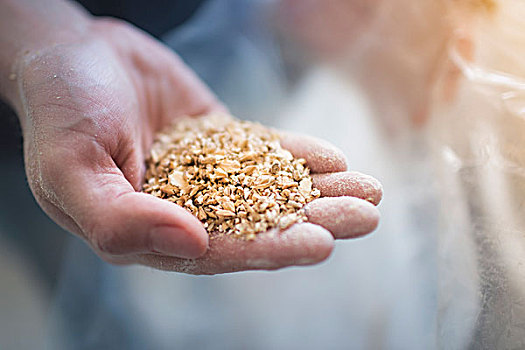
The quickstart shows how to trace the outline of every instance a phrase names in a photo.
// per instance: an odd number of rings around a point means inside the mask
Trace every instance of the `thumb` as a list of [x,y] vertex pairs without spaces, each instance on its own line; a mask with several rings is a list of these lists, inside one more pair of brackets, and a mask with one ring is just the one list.
[[141,253],[159,253],[165,255],[184,258],[197,258],[206,252],[208,244],[208,235],[201,223],[190,213],[181,207],[169,202],[144,193],[135,192],[118,167],[113,164],[99,165],[93,168],[81,163],[70,164],[66,167],[49,166],[45,172],[47,192],[52,194],[54,209],[59,211],[74,222],[74,227],[78,227],[77,233],[83,237],[101,257],[112,261],[111,257]]
[[[84,211],[84,220],[88,239],[95,249],[103,254],[116,255],[123,255],[141,253],[159,253],[163,255],[185,258],[195,258],[204,254],[207,249],[208,241],[208,235],[201,223],[191,214],[180,206],[154,197],[148,194],[134,192],[130,189],[123,192],[115,192],[113,196],[111,190],[106,194],[100,194],[96,205]],[[118,186],[113,189],[119,191]]]

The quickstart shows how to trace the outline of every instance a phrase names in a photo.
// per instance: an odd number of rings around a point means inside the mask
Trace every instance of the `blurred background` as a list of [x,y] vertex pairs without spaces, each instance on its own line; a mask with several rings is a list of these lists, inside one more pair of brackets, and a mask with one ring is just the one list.
[[332,258],[318,266],[269,272],[248,272],[212,277],[199,277],[161,272],[141,267],[114,267],[100,261],[85,245],[57,227],[37,208],[25,181],[17,120],[5,105],[1,107],[2,174],[0,210],[0,349],[146,349],[513,349],[525,348],[524,200],[525,128],[525,64],[520,53],[525,47],[525,5],[518,0],[411,1],[407,0],[291,0],[125,1],[79,1],[94,14],[114,16],[128,20],[166,43],[184,59],[228,106],[235,116],[324,138],[339,146],[347,155],[351,169],[374,175],[384,184],[385,195],[380,207],[382,219],[379,229],[368,237],[338,243]]

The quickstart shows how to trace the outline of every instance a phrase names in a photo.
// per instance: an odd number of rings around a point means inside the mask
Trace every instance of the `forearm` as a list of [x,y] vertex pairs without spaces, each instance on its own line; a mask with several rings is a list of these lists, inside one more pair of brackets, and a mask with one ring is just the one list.
[[70,42],[82,35],[89,23],[89,15],[78,6],[63,0],[0,0],[0,97],[17,109],[18,99],[18,79],[20,62],[24,59],[38,54],[38,50],[65,42]]

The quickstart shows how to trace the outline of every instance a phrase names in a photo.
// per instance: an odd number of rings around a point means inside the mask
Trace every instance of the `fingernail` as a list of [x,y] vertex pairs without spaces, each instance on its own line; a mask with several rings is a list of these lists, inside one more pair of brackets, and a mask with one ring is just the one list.
[[183,258],[197,258],[204,254],[207,248],[207,241],[198,235],[176,226],[157,226],[150,231],[150,238],[152,242],[152,248],[155,252],[171,256]]

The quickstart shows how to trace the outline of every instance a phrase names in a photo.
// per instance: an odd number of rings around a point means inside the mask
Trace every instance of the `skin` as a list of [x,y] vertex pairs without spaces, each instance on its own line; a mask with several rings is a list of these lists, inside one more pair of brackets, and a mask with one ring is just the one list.
[[[85,240],[102,259],[113,264],[141,264],[160,269],[195,274],[211,274],[256,269],[271,270],[293,265],[310,265],[325,260],[332,251],[335,239],[361,236],[372,231],[377,226],[379,214],[375,206],[381,198],[382,190],[376,179],[348,171],[343,153],[327,142],[301,135],[282,134],[283,145],[295,155],[306,159],[324,198],[313,202],[306,208],[310,223],[296,224],[282,233],[271,231],[259,235],[254,242],[245,242],[228,237],[209,237],[201,223],[181,207],[140,192],[144,171],[144,160],[156,132],[179,117],[227,110],[173,52],[129,24],[112,19],[94,19],[70,4],[59,1],[3,0],[0,4],[0,46],[1,94],[17,111],[23,131],[26,171],[30,188],[41,207],[56,223]],[[38,30],[27,30],[27,23],[33,23]],[[328,189],[337,181],[344,184]]]

